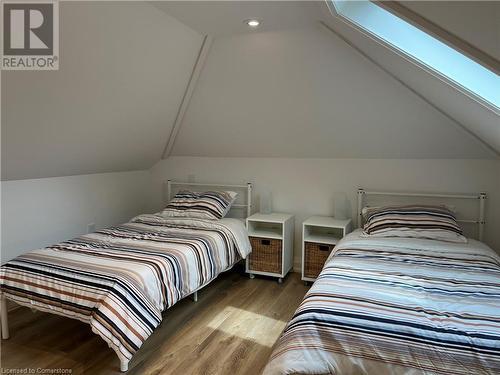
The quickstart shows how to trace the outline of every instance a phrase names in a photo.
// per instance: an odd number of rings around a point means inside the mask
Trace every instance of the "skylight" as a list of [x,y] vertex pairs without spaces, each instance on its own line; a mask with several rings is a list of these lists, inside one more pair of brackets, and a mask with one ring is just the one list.
[[382,40],[400,52],[418,61],[432,71],[440,74],[465,91],[500,109],[500,76],[434,37],[368,0],[355,1],[343,0],[329,0],[334,6],[335,11],[341,16],[376,37]]

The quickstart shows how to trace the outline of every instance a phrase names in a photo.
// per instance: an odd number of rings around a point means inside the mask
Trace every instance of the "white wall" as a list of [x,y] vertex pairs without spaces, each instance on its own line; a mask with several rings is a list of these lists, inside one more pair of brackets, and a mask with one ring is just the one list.
[[296,215],[295,264],[300,264],[300,223],[309,215],[331,215],[333,211],[333,192],[347,192],[351,201],[354,218],[355,202],[355,192],[358,187],[382,189],[456,192],[488,191],[486,237],[484,241],[500,253],[500,233],[497,226],[500,221],[500,162],[493,160],[445,160],[341,159],[226,158],[173,157],[158,163],[149,171],[123,172],[1,182],[2,221],[1,226],[1,259],[2,263],[26,251],[55,243],[85,233],[88,224],[93,222],[99,228],[121,223],[140,213],[159,211],[164,205],[163,181],[169,178],[187,180],[189,175],[194,175],[197,181],[235,183],[251,181],[255,184],[255,199],[264,188],[273,192],[273,207],[275,211],[289,212]]
[[97,174],[1,182],[1,263],[30,250],[46,246],[87,232],[87,224],[95,223],[97,229],[127,221],[133,216],[145,212],[149,202],[147,193],[150,185],[150,171],[124,172]]
[[346,192],[350,198],[354,217],[357,188],[448,192],[486,192],[490,195],[487,204],[487,221],[485,241],[500,253],[500,232],[497,227],[500,220],[500,181],[499,176],[500,162],[496,160],[452,160],[448,159],[422,160],[362,159],[292,159],[270,158],[217,158],[173,157],[162,161],[152,168],[152,187],[150,211],[158,211],[164,205],[163,200],[162,182],[169,178],[187,181],[189,175],[194,175],[198,182],[244,183],[248,181],[255,183],[255,197],[263,188],[271,190],[273,198],[273,210],[296,214],[295,265],[300,264],[300,224],[309,215],[333,215],[333,192]]

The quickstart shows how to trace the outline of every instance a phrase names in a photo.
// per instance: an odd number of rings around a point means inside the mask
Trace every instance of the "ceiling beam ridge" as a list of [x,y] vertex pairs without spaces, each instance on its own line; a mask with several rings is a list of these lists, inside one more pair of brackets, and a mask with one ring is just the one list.
[[180,104],[174,123],[162,154],[161,159],[166,159],[171,155],[175,142],[177,136],[181,127],[191,99],[205,63],[213,40],[213,37],[209,35],[205,35],[203,39],[202,43],[187,85]]
[[462,130],[479,142],[495,155],[498,159],[500,156],[500,151],[498,150],[473,132],[466,126],[455,118],[443,110],[417,91],[411,87],[363,51],[346,38],[323,21],[319,22],[324,28],[332,33],[357,52],[388,75],[423,101],[451,121]]
[[388,11],[405,20],[414,26],[431,35],[452,48],[457,50],[496,74],[500,74],[500,61],[486,52],[478,48],[457,35],[452,33],[402,4],[398,1],[389,0],[379,1],[372,1],[372,2]]

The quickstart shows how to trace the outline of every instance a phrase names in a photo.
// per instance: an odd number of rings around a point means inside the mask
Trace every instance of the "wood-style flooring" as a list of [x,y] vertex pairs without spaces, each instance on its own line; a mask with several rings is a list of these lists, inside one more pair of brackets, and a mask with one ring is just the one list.
[[[222,275],[198,293],[199,300],[195,303],[189,298],[184,299],[165,312],[163,322],[148,339],[130,362],[128,375],[149,374],[178,374],[259,375],[267,362],[273,346],[284,326],[300,303],[308,288],[300,280],[300,274],[290,273],[281,285],[274,279],[257,277],[251,281],[238,266]],[[78,321],[20,307],[9,312],[10,339],[2,341],[0,349],[2,373],[9,369],[71,369],[71,374],[119,374],[119,359],[101,338],[92,333],[89,326]]]

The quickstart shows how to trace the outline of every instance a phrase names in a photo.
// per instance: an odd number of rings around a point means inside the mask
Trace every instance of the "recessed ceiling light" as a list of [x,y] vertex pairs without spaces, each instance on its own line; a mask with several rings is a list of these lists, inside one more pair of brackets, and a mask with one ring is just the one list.
[[260,21],[256,19],[249,19],[244,21],[244,23],[248,25],[250,27],[255,28],[259,26],[260,25]]

